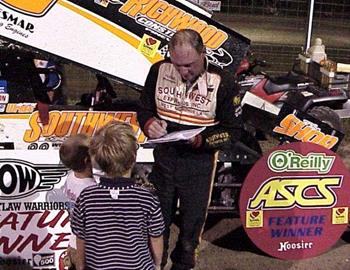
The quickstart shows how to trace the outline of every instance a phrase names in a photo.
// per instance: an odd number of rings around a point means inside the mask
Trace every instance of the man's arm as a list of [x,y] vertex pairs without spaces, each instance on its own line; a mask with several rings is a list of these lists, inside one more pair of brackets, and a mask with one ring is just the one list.
[[162,261],[163,247],[163,237],[162,235],[158,237],[150,237],[150,241],[151,249],[155,266],[156,266],[156,269],[160,269],[161,261]]
[[141,94],[140,101],[140,107],[137,112],[138,121],[142,130],[148,138],[158,138],[165,135],[167,132],[166,127],[167,129],[167,124],[165,121],[158,118],[156,104],[155,100],[156,90],[156,85],[158,74],[159,67],[160,63],[152,65],[145,82],[145,85]]
[[85,240],[83,240],[78,237],[76,237],[77,251],[77,262],[76,269],[79,270],[84,270],[85,268]]

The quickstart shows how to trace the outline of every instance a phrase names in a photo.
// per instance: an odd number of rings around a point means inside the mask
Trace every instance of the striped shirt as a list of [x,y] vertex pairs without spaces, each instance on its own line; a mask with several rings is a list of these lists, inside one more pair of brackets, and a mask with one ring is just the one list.
[[85,240],[85,260],[87,269],[106,270],[111,269],[115,270],[138,269],[143,270],[154,269],[153,261],[149,245],[149,237],[158,237],[164,232],[164,225],[159,202],[157,198],[146,189],[135,184],[134,180],[126,178],[111,179],[101,178],[98,185],[89,187],[83,190],[77,200],[73,213],[71,224],[73,233],[83,240]]

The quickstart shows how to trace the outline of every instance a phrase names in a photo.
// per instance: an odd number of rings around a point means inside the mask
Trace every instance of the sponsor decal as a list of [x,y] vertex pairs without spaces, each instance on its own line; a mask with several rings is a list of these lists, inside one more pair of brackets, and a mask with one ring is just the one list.
[[326,134],[319,129],[317,125],[307,120],[302,120],[293,114],[290,114],[285,117],[281,121],[278,126],[273,129],[273,132],[291,137],[299,141],[306,142],[310,142],[318,144],[329,149],[331,149],[338,143],[339,139],[338,137]]
[[51,267],[55,268],[55,254],[53,253],[47,253],[49,254],[41,253],[34,253],[33,256],[33,269],[40,269],[44,268]]
[[161,42],[158,40],[146,34],[144,34],[142,39],[138,47],[138,50],[143,54],[148,57],[153,58],[156,54]]
[[220,11],[221,9],[221,1],[213,1],[203,0],[199,0],[199,5],[200,5],[205,8],[212,11]]
[[30,113],[34,112],[34,111],[36,107],[36,103],[8,103],[6,107],[6,113]]
[[109,0],[94,0],[94,4],[95,3],[104,7],[107,7],[109,3]]
[[[261,209],[265,210],[269,209],[274,210],[272,209],[292,208],[296,207],[303,208],[332,207],[336,202],[336,196],[333,188],[341,188],[342,177],[298,177],[294,176],[292,177],[283,178],[281,177],[271,178],[264,182],[262,184],[252,198],[250,198],[247,208],[250,209]],[[319,195],[310,194],[312,195],[306,195],[308,191],[314,191]]]
[[0,6],[0,27],[1,31],[7,31],[11,32],[12,35],[18,35],[25,38],[28,38],[30,34],[34,33],[34,24],[33,24],[18,16],[6,10],[2,10]]
[[128,0],[119,9],[120,12],[132,18],[137,22],[141,18],[138,16],[144,16],[145,19],[140,23],[146,24],[148,19],[154,22],[154,24],[149,26],[149,28],[156,32],[161,31],[159,32],[164,35],[164,31],[169,30],[169,34],[181,29],[188,28],[193,29],[200,33],[206,46],[210,49],[217,49],[227,40],[228,36],[225,32],[212,25],[210,25],[206,22],[165,1],[151,0]]
[[59,183],[62,177],[64,177],[67,173],[68,169],[61,165],[56,165],[34,164],[25,161],[13,159],[0,159],[0,199],[3,200],[17,199],[30,196],[37,192],[52,190],[55,184]]
[[6,106],[6,104],[0,104],[0,112],[5,112]]
[[247,211],[246,214],[246,227],[249,228],[259,228],[263,227],[263,211],[259,210],[257,211]]
[[[0,238],[1,254],[7,256],[11,254],[19,254],[26,258],[31,251],[33,257],[26,260],[34,266],[40,265],[40,269],[48,269],[45,267],[51,267],[52,252],[65,250],[67,248],[69,240],[69,228],[70,224],[68,211],[64,209],[52,211],[48,210],[29,210],[5,212],[1,215],[0,226],[2,230],[2,234]],[[51,233],[47,230],[51,230],[55,227],[55,231]],[[24,203],[19,202],[19,203],[24,209]],[[44,254],[43,250],[47,251]],[[32,204],[36,204],[34,201]]]
[[28,15],[37,17],[44,16],[49,10],[57,1],[58,0],[37,0],[33,1],[23,0],[0,0],[0,4],[2,4],[18,12]]
[[275,124],[273,131],[274,136],[283,142],[288,141],[292,141],[309,142],[320,145],[324,147],[333,151],[336,151],[338,147],[344,136],[344,134],[327,124],[317,119],[306,113],[304,113],[285,103],[282,107],[276,119]]
[[348,209],[350,201],[347,191],[350,187],[350,174],[338,155],[330,150],[314,143],[293,142],[288,144],[276,147],[262,157],[252,168],[242,186],[240,198],[240,214],[242,223],[249,237],[257,247],[272,256],[283,259],[302,259],[316,256],[326,251],[337,242],[347,227],[348,221]]
[[25,130],[23,137],[23,142],[32,143],[37,142],[39,139],[55,137],[61,138],[80,133],[83,133],[92,136],[96,130],[113,120],[121,121],[129,123],[132,127],[139,143],[144,143],[146,139],[138,124],[135,112],[102,112],[80,111],[49,111],[49,123],[43,127],[39,118],[39,114],[36,110],[30,117],[29,122],[29,128]]
[[0,93],[0,103],[5,104],[7,104],[9,100],[9,94],[7,93]]
[[[59,159],[49,155],[39,160],[47,160],[49,158],[53,164],[42,164],[42,162],[30,162],[22,160],[29,159],[27,151],[20,151],[15,155],[22,159],[12,158],[0,159],[0,228],[1,232],[0,239],[0,268],[4,267],[14,269],[54,270],[58,269],[60,255],[68,246],[70,234],[70,227],[68,209],[70,209],[71,205],[63,191],[67,169],[60,165],[57,165]],[[40,155],[46,155],[43,151]]]
[[332,167],[334,162],[335,158],[334,156],[327,156],[323,153],[310,153],[306,156],[301,155],[292,150],[285,151],[274,151],[269,157],[268,161],[268,165],[271,170],[275,172],[282,172],[287,171],[285,172],[302,171],[315,171],[319,173],[328,173]]
[[7,93],[7,81],[5,80],[0,80],[0,93]]
[[225,49],[221,48],[220,48],[216,50],[212,50],[207,48],[206,50],[206,54],[209,61],[215,65],[216,65],[222,68],[226,67],[232,64],[233,62],[233,58]]
[[233,105],[236,106],[240,105],[241,101],[241,97],[237,95],[238,96],[234,96],[233,101]]
[[348,207],[341,207],[337,208],[333,208],[332,211],[332,224],[348,224],[349,221],[348,216]]

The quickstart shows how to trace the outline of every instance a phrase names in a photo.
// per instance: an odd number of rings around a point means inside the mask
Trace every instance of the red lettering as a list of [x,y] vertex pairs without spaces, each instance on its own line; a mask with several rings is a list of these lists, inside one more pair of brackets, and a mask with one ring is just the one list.
[[18,247],[18,251],[21,252],[31,243],[32,243],[32,247],[31,250],[36,252],[43,248],[47,242],[49,242],[52,236],[52,234],[47,234],[43,241],[39,244],[38,243],[38,235],[32,234],[30,234],[28,238]]
[[17,214],[15,213],[10,213],[9,215],[2,220],[0,224],[0,228],[1,228],[6,225],[11,225],[11,229],[16,230],[16,225],[19,223],[17,219]]
[[0,239],[0,246],[3,246],[3,253],[5,254],[9,254],[14,251],[16,247],[21,241],[24,237],[20,235],[19,235],[14,243],[10,246],[9,243],[9,238],[4,236],[3,235]]
[[67,215],[60,225],[63,227],[67,225],[70,221],[69,215],[67,210],[66,212]]
[[51,228],[56,226],[56,225],[60,219],[65,213],[67,211],[63,210],[60,210],[58,214],[51,220],[50,221],[46,221],[46,220],[52,211],[45,210],[44,212],[38,221],[37,225],[39,229],[40,228],[47,227],[47,226],[51,227]]
[[36,214],[41,214],[41,212],[39,211],[30,211],[26,212],[19,212],[19,214],[23,214],[28,216],[27,217],[24,221],[20,229],[23,230],[25,230],[26,229],[28,225]]
[[[60,233],[55,235],[59,236],[58,237],[51,246],[50,249],[53,250],[63,250],[67,248],[69,240],[70,233]],[[61,243],[65,242],[67,242],[66,243],[62,245],[64,246],[60,246]]]

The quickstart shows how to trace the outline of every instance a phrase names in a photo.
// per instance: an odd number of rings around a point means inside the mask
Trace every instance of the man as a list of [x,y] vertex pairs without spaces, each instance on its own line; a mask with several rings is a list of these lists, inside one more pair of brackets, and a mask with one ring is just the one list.
[[146,80],[144,89],[141,96],[141,107],[138,113],[138,121],[145,134],[150,138],[159,138],[170,132],[191,129],[201,127],[207,128],[191,140],[184,142],[158,144],[154,151],[155,163],[150,178],[156,189],[159,198],[166,227],[164,238],[164,250],[162,266],[166,265],[169,234],[169,228],[174,218],[177,199],[179,199],[180,225],[179,237],[175,248],[171,255],[173,270],[184,269],[192,269],[195,265],[195,249],[197,248],[207,213],[207,209],[216,160],[215,150],[239,139],[241,130],[240,108],[234,106],[235,97],[238,93],[234,88],[233,78],[221,69],[210,64],[206,58],[204,45],[201,37],[195,30],[184,29],[176,32],[168,44],[169,48],[170,58],[159,62],[152,66]]

